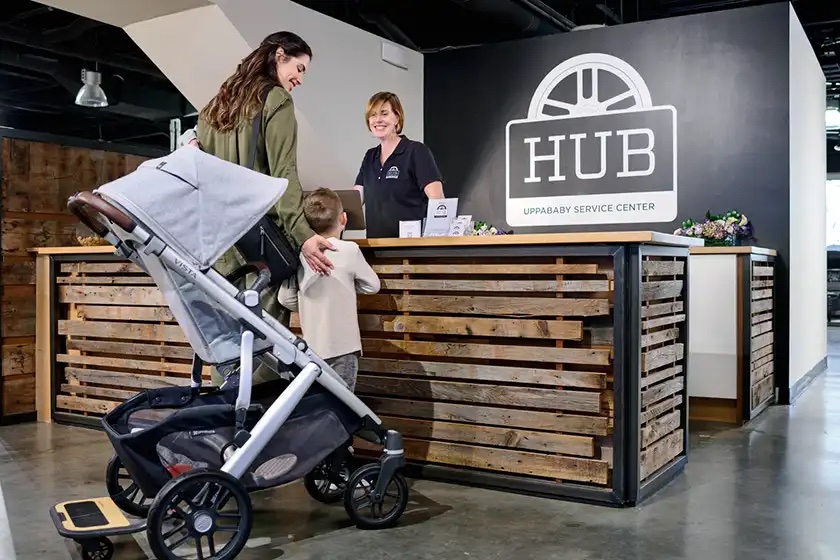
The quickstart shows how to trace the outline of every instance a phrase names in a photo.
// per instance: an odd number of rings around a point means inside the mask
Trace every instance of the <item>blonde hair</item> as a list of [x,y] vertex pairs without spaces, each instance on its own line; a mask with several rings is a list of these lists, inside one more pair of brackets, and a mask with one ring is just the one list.
[[326,188],[318,188],[310,193],[305,197],[303,209],[305,218],[314,232],[320,235],[335,227],[339,222],[339,218],[343,211],[343,205],[340,198],[333,190]]
[[398,121],[396,127],[396,133],[401,133],[404,126],[404,110],[399,98],[396,94],[389,92],[378,92],[368,100],[365,115],[366,125],[370,131],[370,118],[384,103],[388,103],[393,111],[398,117]]

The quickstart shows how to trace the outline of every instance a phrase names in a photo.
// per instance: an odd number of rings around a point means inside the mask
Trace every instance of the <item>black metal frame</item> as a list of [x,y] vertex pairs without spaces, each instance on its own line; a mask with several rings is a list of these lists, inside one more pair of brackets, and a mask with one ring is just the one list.
[[[110,143],[51,134],[12,129],[0,129],[0,147],[5,139],[21,140],[62,145],[70,147],[107,151],[107,152],[141,156],[153,158],[164,156],[168,152],[140,145]],[[4,416],[3,403],[4,380],[2,374],[2,364],[0,364],[0,425],[16,424],[37,420],[37,413],[16,414],[8,417]],[[0,187],[2,189],[3,163],[0,156]],[[5,294],[5,288],[0,281],[0,301]],[[0,200],[0,220],[5,215],[5,211]],[[0,252],[0,267],[4,261],[4,256]],[[2,243],[2,232],[0,232],[0,243]]]
[[[740,297],[739,316],[739,324],[740,328],[738,346],[739,391],[741,398],[739,414],[741,424],[746,423],[758,416],[763,411],[777,400],[777,393],[779,385],[777,366],[777,354],[778,342],[775,338],[776,334],[777,291],[775,257],[767,255],[752,254],[738,255],[739,276],[741,281],[738,287],[738,293]],[[752,408],[751,366],[752,296],[752,269],[755,262],[770,263],[773,267],[773,308],[771,312],[772,331],[774,335],[773,350],[773,358],[774,368],[773,375],[774,383],[773,396],[754,410]]]
[[[683,471],[688,459],[689,449],[688,361],[689,293],[690,261],[688,249],[675,247],[646,245],[635,245],[630,247],[628,257],[629,284],[630,333],[627,344],[629,357],[627,375],[630,386],[628,392],[628,406],[633,408],[630,413],[636,422],[630,426],[632,432],[627,434],[628,487],[627,502],[634,505],[642,502],[657,492]],[[677,341],[684,346],[683,371],[684,384],[681,392],[683,399],[680,424],[683,430],[683,451],[643,483],[641,479],[641,390],[640,386],[641,362],[642,304],[640,291],[642,284],[642,261],[645,256],[671,257],[684,258],[685,267],[682,297],[686,318]]]
[[[650,496],[666,485],[684,469],[688,455],[688,383],[684,383],[681,425],[684,431],[683,452],[642,485],[640,478],[641,407],[640,396],[641,335],[641,264],[643,255],[684,257],[686,269],[683,291],[685,313],[688,317],[689,248],[632,244],[590,245],[537,245],[377,248],[368,250],[377,258],[509,257],[528,256],[551,257],[575,256],[582,257],[612,257],[614,266],[614,299],[613,312],[614,344],[614,412],[612,488],[599,488],[576,484],[545,481],[472,469],[407,462],[406,472],[418,477],[532,495],[617,507],[633,506]],[[679,340],[686,347],[684,377],[688,380],[688,319]]]

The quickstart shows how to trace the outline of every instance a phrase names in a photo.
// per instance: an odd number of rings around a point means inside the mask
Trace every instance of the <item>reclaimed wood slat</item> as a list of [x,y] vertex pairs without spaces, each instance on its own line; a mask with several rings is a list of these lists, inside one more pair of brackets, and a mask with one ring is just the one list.
[[548,275],[571,274],[606,274],[595,264],[503,264],[499,265],[487,264],[379,264],[373,263],[372,268],[378,274],[405,274],[416,275],[431,274],[435,275],[456,274],[481,275],[533,275],[544,274]]
[[141,324],[126,322],[107,322],[76,320],[59,320],[58,325],[58,335],[91,337],[111,339],[123,339],[157,341],[188,343],[187,339],[182,329],[176,325],[165,325]]
[[56,361],[64,363],[105,367],[111,367],[123,369],[132,369],[161,372],[182,373],[191,373],[191,366],[187,364],[181,364],[162,362],[157,362],[127,358],[102,357],[98,356],[84,355],[56,354]]
[[751,382],[751,386],[752,386],[761,381],[767,377],[772,375],[774,371],[774,363],[772,361],[761,366],[751,370],[750,375]]
[[751,347],[753,351],[758,350],[764,347],[772,344],[774,340],[774,335],[773,331],[768,332],[752,338],[751,343]]
[[83,320],[103,320],[126,321],[153,322],[175,322],[174,316],[168,307],[113,306],[93,305],[78,305],[76,308],[78,317]]
[[755,289],[758,288],[769,288],[774,286],[774,282],[771,278],[771,280],[753,280],[751,283],[751,288]]
[[35,376],[35,343],[26,343],[24,344],[4,344],[2,347],[2,370],[0,374],[5,377],[28,375]]
[[35,261],[27,257],[26,260],[17,260],[5,259],[0,266],[0,274],[2,274],[2,282],[4,286],[19,285],[35,285]]
[[363,375],[358,375],[356,389],[357,394],[384,396],[398,396],[411,399],[425,399],[437,401],[450,401],[485,404],[521,408],[552,409],[565,411],[601,413],[600,393],[592,391],[580,391],[519,387],[513,387],[433,380],[433,381]]
[[646,260],[642,262],[642,272],[643,276],[680,276],[684,274],[685,265],[685,261],[682,260],[666,261]]
[[4,416],[29,413],[35,410],[35,395],[36,389],[35,374],[18,378],[5,378],[2,383],[3,392],[2,396],[3,404],[3,412]]
[[683,396],[679,394],[664,401],[655,404],[642,411],[641,418],[642,425],[650,422],[664,413],[683,404]]
[[671,378],[683,372],[683,365],[678,365],[671,368],[665,369],[642,377],[640,383],[641,388],[643,389],[651,385]]
[[543,452],[564,454],[585,457],[595,457],[594,439],[591,437],[499,427],[483,426],[469,424],[394,417],[381,417],[384,424],[406,436],[417,439],[429,439]]
[[677,343],[668,346],[660,347],[642,354],[642,372],[646,373],[656,369],[673,363],[684,358],[684,343]]
[[116,342],[97,340],[86,340],[72,339],[67,341],[67,349],[108,354],[132,356],[139,356],[188,360],[192,360],[194,353],[190,346],[175,346],[169,345]]
[[363,400],[379,415],[399,416],[506,427],[569,433],[585,435],[604,436],[608,435],[608,418],[604,417],[557,413],[455,403],[421,401],[379,397],[367,397]]
[[641,435],[642,441],[641,443],[643,448],[647,448],[680,427],[681,421],[681,410],[675,410],[667,414],[649,422],[642,427]]
[[56,408],[60,410],[69,410],[75,412],[85,412],[103,415],[109,412],[120,403],[116,401],[111,401],[63,395],[56,395],[55,402]]
[[359,362],[359,371],[364,372],[423,377],[443,378],[511,383],[550,385],[577,388],[602,389],[606,387],[606,374],[594,372],[582,372],[567,370],[546,369],[466,364],[442,362],[399,360],[365,357],[360,357]]
[[640,477],[642,482],[664,467],[683,452],[684,448],[683,436],[684,432],[683,429],[678,429],[641,452]]
[[769,355],[773,353],[774,347],[772,344],[758,349],[751,352],[751,361],[755,361],[759,359]]
[[75,385],[67,384],[62,384],[59,390],[69,393],[74,393],[80,395],[109,398],[111,399],[126,400],[135,396],[137,392],[127,390],[92,386]]
[[0,300],[0,336],[5,337],[33,337],[35,333],[36,316],[35,295],[35,286],[4,286]]
[[133,263],[125,261],[126,262],[100,263],[90,262],[68,263],[62,263],[60,268],[62,273],[89,274],[95,274],[106,278],[111,275],[130,274],[146,274],[140,267]]
[[642,392],[642,407],[645,408],[663,399],[671,396],[678,392],[682,391],[684,387],[684,377],[680,376],[659,384],[651,386]]
[[641,345],[643,349],[653,345],[679,339],[680,332],[679,328],[673,328],[664,330],[652,332],[652,333],[642,335],[641,340]]
[[682,301],[675,302],[668,302],[666,303],[643,305],[641,314],[642,318],[656,317],[663,315],[679,313],[684,310],[684,305]]
[[773,309],[774,300],[771,297],[770,299],[758,300],[752,302],[752,313],[758,313],[770,311]]
[[773,297],[773,290],[767,289],[757,290],[752,291],[752,300],[759,300]]
[[536,298],[518,298],[474,296],[451,296],[379,294],[359,297],[359,311],[388,311],[486,315],[516,317],[538,316],[549,317],[566,316],[575,317],[606,315],[610,312],[610,304],[608,299]]
[[[521,319],[426,316],[379,315],[373,314],[360,314],[358,319],[361,331],[376,331],[402,333],[413,333],[524,338],[579,340],[583,339],[583,327],[581,321],[569,321]],[[299,318],[296,313],[292,324],[293,328],[299,326]]]
[[[407,459],[412,460],[522,474],[546,478],[593,483],[604,485],[608,483],[608,465],[604,461],[528,452],[432,441],[423,441],[405,438],[404,447]],[[361,449],[378,449],[363,440],[356,440],[355,446]]]
[[774,268],[771,264],[770,266],[764,265],[757,265],[753,264],[753,276],[760,277],[764,277],[773,276]]
[[58,277],[55,282],[60,285],[144,285],[155,286],[154,282],[150,277],[138,276],[80,276],[76,277],[68,276],[66,277]]
[[754,325],[768,321],[772,321],[773,317],[772,313],[760,313],[762,314],[753,315],[750,323]]
[[653,300],[675,298],[681,295],[683,288],[684,280],[670,280],[666,281],[654,281],[642,282],[641,289],[641,297],[642,301],[649,301]]
[[574,364],[611,365],[611,351],[588,348],[569,348],[514,346],[510,345],[412,341],[393,339],[368,339],[362,341],[363,353],[392,354],[419,356],[444,356],[450,358],[493,359],[499,360],[562,363]]
[[653,319],[649,319],[642,322],[642,328],[646,330],[649,329],[656,328],[668,325],[684,322],[686,318],[686,314],[677,314]]
[[756,324],[751,327],[751,337],[753,338],[765,333],[772,331],[773,327],[772,321],[767,321],[767,322]]
[[106,286],[59,286],[59,303],[124,305],[137,306],[167,306],[161,291],[156,287],[128,287]]
[[110,371],[97,369],[86,369],[70,367],[66,367],[64,371],[66,377],[80,382],[129,388],[140,390],[172,386],[183,386],[189,384],[189,377],[181,377]]
[[562,281],[540,280],[474,280],[398,279],[382,278],[381,283],[382,289],[387,290],[431,291],[508,292],[604,292],[610,291],[610,282],[606,280],[576,280]]

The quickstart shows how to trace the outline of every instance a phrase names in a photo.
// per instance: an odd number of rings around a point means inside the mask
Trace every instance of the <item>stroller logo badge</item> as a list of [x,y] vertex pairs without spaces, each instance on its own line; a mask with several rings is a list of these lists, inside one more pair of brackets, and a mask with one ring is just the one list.
[[386,174],[386,179],[398,179],[399,177],[399,170],[397,166],[391,166],[388,170]]
[[506,222],[512,226],[546,226],[670,222],[677,218],[677,110],[671,105],[654,106],[646,82],[631,65],[613,55],[591,52],[565,60],[546,75],[533,94],[526,118],[509,121],[506,128]]

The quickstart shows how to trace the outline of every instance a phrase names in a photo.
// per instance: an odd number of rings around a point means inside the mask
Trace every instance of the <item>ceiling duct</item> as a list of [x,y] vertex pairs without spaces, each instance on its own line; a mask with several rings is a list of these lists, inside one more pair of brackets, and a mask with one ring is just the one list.
[[[559,31],[569,31],[573,26],[570,21],[562,15],[556,13],[552,14],[548,13],[543,17],[529,7],[533,6],[530,1],[504,0],[452,0],[456,3],[465,8],[494,17],[501,22],[507,23],[513,26],[521,33],[526,36],[535,36],[553,34]],[[539,8],[540,13],[545,12],[546,8]]]

